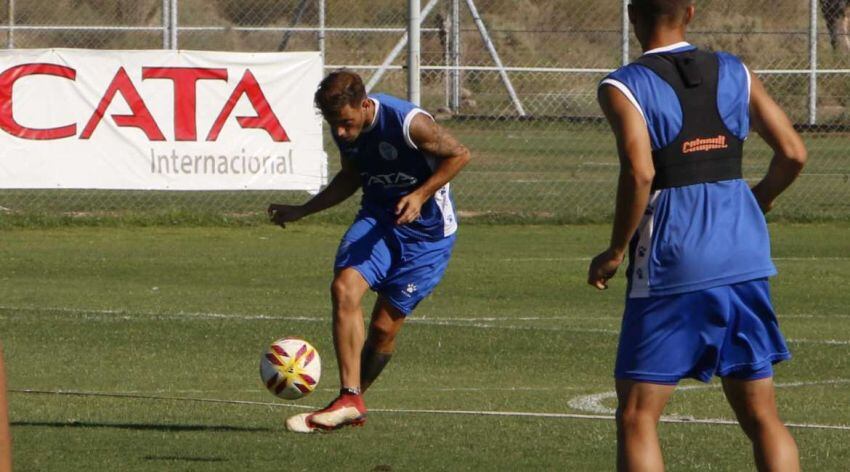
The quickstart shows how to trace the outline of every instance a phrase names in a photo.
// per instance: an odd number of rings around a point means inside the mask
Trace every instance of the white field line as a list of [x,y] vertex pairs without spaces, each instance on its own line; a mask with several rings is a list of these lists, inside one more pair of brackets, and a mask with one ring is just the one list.
[[[4,306],[0,306],[0,310],[31,312],[55,312],[82,315],[85,319],[95,321],[128,321],[138,319],[138,315],[158,319],[220,319],[246,321],[294,321],[316,323],[330,323],[330,317],[287,316],[208,313],[195,313],[191,312],[175,313],[157,313],[131,312],[123,310],[89,310],[62,308],[20,308]],[[433,318],[412,318],[407,320],[407,324],[458,327],[485,329],[528,331],[552,331],[590,333],[619,334],[618,330],[589,328],[572,328],[500,325],[479,322],[474,319],[465,319],[451,318],[447,319]],[[524,321],[522,320],[506,318],[505,321]],[[492,318],[491,322],[498,321]]]
[[797,344],[811,344],[834,345],[850,345],[850,341],[846,340],[838,340],[832,339],[822,340],[800,339],[794,338],[785,339],[787,342]]
[[525,184],[554,183],[572,183],[595,184],[593,183],[602,184],[609,183],[610,180],[597,179],[589,180],[591,179],[569,178],[565,178],[561,179],[513,179],[508,181],[512,183]]
[[[615,409],[606,407],[601,403],[606,400],[616,398],[616,392],[611,391],[577,397],[567,402],[570,407],[578,410],[600,415],[611,415],[615,414]],[[662,417],[661,422],[670,423],[684,423],[724,425],[738,425],[737,421],[719,418],[704,419],[687,416],[672,415]],[[777,383],[776,388],[788,388],[821,385],[834,385],[850,383],[850,379],[834,379],[825,381],[803,382]],[[786,423],[787,427],[818,429],[826,429],[850,431],[850,425],[831,425],[804,423]],[[720,385],[693,385],[689,386],[677,387],[676,391],[689,390],[716,389]]]
[[819,172],[806,172],[801,174],[801,176],[818,176],[841,177],[846,177],[850,176],[850,174],[844,173],[839,173]]
[[592,257],[515,257],[513,258],[500,258],[494,260],[501,262],[587,262],[591,261]]
[[[282,408],[294,408],[308,410],[318,409],[318,406],[304,405],[288,403],[280,403],[204,398],[188,398],[169,396],[159,396],[79,391],[18,389],[10,389],[10,393],[94,397],[170,401],[226,404],[248,406],[260,406]],[[468,416],[521,417],[530,418],[601,420],[610,421],[614,420],[614,416],[607,414],[585,414],[505,411],[448,410],[438,409],[410,409],[376,408],[369,411],[375,413],[414,414]],[[738,425],[735,421],[724,419],[704,419],[681,417],[664,417],[660,420],[665,423],[673,423],[719,425]],[[831,425],[804,423],[787,423],[786,426],[798,428],[850,431],[850,426],[842,425]]]
[[[228,313],[200,312],[175,312],[171,313],[134,311],[125,309],[85,309],[61,307],[24,307],[0,305],[0,310],[7,311],[34,312],[49,312],[66,313],[74,315],[121,315],[125,320],[140,316],[150,317],[187,318],[205,318],[214,319],[221,318],[225,319],[303,321],[310,322],[330,322],[330,313],[326,316],[298,316]],[[463,318],[453,317],[441,318],[423,317],[419,318],[411,317],[408,322],[432,321],[439,322],[492,322],[505,320],[510,321],[534,321],[552,319],[582,319],[565,316],[561,317],[491,317],[479,317]],[[584,319],[598,319],[595,317],[587,317]]]
[[411,320],[415,319],[460,322],[488,322],[511,321],[562,321],[566,320],[585,321],[589,320],[594,321],[598,320],[613,321],[619,321],[621,317],[605,316],[583,316],[579,317],[573,316],[517,316],[496,317],[490,316],[468,317],[426,317],[419,318],[411,318]]
[[600,167],[619,167],[620,165],[619,163],[613,162],[583,162],[579,164],[579,167],[591,167],[595,166]]
[[776,261],[846,261],[850,260],[850,257],[838,256],[829,257],[815,256],[808,256],[804,257],[773,257],[772,259]]
[[479,323],[463,323],[430,319],[411,319],[407,323],[414,324],[459,327],[482,329],[507,330],[518,331],[537,331],[560,332],[595,333],[601,334],[618,335],[620,330],[596,328],[549,327],[523,326],[495,324]]
[[[424,392],[447,393],[458,393],[467,392],[471,393],[492,392],[510,392],[514,393],[531,392],[544,392],[574,390],[584,390],[586,387],[574,386],[560,386],[558,387],[444,387],[424,388],[420,387],[412,388],[389,388],[373,387],[370,391],[376,391],[392,393],[397,392]],[[206,395],[220,393],[238,393],[255,394],[259,392],[265,392],[265,388],[259,382],[256,388],[250,389],[226,390],[202,389],[168,389],[112,391],[108,394],[120,396],[154,396],[171,394],[188,395]],[[339,392],[339,388],[316,388],[316,392]],[[43,392],[36,389],[19,389],[17,393],[38,393]],[[62,389],[56,392],[64,392]]]
[[[330,323],[329,317],[258,315],[190,312],[167,313],[133,312],[125,310],[92,310],[65,308],[59,307],[43,308],[0,306],[0,310],[28,312],[54,312],[81,315],[86,319],[92,321],[131,321],[143,316],[158,319],[178,320],[197,319],[209,320],[216,319],[247,321],[289,321],[315,323]],[[599,328],[523,326],[499,324],[503,322],[562,320],[573,320],[577,321],[598,320],[615,321],[619,318],[609,317],[488,317],[464,318],[415,318],[408,319],[407,324],[497,330],[561,332],[591,333],[613,335],[618,335],[620,330]],[[850,340],[827,339],[823,340],[788,338],[786,342],[798,344],[850,345]],[[850,315],[785,315],[778,318],[812,318],[816,317],[829,318],[846,318]],[[9,319],[1,315],[0,319]]]
[[[615,409],[607,407],[602,404],[603,401],[618,397],[615,391],[607,391],[600,393],[581,396],[574,398],[568,402],[569,406],[577,410],[597,414],[615,414]],[[833,385],[846,384],[850,383],[850,379],[833,379],[829,380],[805,382],[799,382],[777,383],[774,387],[781,388],[789,388],[822,385]],[[718,384],[711,384],[709,385],[690,385],[677,387],[675,391],[717,389],[722,387]],[[695,420],[689,417],[671,416],[668,418],[677,418],[690,421]]]
[[[494,260],[501,262],[587,262],[591,261],[591,257],[516,257],[514,258],[500,258]],[[812,262],[819,261],[850,261],[850,257],[842,256],[829,256],[825,257],[815,256],[806,256],[804,257],[773,257],[772,260],[777,261],[808,261]]]
[[[87,309],[60,307],[25,307],[0,305],[0,311],[39,312],[50,312],[65,313],[77,315],[122,315],[121,319],[132,319],[138,316],[170,318],[189,318],[255,320],[268,320],[321,322],[330,321],[330,316],[298,316],[228,313],[200,312],[147,312],[124,309]],[[529,321],[594,321],[599,320],[620,322],[621,315],[609,316],[604,315],[592,316],[506,316],[502,317],[486,316],[458,317],[432,317],[426,316],[418,317],[414,314],[407,322],[455,322],[474,323],[478,322]],[[850,319],[850,314],[779,314],[778,319],[816,319],[821,318]]]

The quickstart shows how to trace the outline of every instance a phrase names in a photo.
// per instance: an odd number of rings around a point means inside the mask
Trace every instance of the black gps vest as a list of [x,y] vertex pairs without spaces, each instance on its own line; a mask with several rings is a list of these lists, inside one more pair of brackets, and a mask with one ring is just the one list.
[[678,136],[666,147],[653,151],[653,160],[655,171],[653,190],[742,178],[742,157],[744,141],[731,132],[724,123],[718,108],[719,63],[716,54],[698,50],[676,53],[664,53],[645,55],[635,62],[648,68],[670,85],[678,97],[682,108],[682,128]]

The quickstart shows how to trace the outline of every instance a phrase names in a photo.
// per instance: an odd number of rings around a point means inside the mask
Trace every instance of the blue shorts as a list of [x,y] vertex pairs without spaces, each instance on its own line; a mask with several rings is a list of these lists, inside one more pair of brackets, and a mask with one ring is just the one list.
[[669,296],[628,299],[623,319],[615,369],[615,378],[663,384],[675,384],[683,378],[694,378],[707,383],[715,375],[745,380],[755,380],[773,376],[772,364],[791,358],[778,324],[770,299],[769,284],[766,278],[751,281]]
[[455,235],[434,241],[430,241],[412,237],[380,224],[372,217],[361,213],[343,237],[336,256],[335,269],[353,268],[361,274],[373,290],[382,296],[407,317],[417,305],[433,291],[442,278],[448,265],[456,239]]

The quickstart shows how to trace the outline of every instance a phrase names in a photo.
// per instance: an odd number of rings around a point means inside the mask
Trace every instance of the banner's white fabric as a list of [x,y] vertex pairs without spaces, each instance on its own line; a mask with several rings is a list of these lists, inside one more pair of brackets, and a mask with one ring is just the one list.
[[321,119],[311,99],[323,73],[320,53],[235,53],[183,51],[113,51],[52,49],[0,51],[0,188],[142,189],[147,190],[318,190],[327,178]]

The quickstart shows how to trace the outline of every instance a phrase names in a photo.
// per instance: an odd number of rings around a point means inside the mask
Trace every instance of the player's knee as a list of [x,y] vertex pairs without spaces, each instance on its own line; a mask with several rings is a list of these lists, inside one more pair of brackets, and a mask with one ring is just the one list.
[[747,408],[742,411],[738,412],[737,416],[740,426],[748,436],[752,437],[763,431],[767,430],[776,425],[781,425],[781,422],[776,411],[763,408],[753,407],[755,408]]
[[369,342],[374,347],[377,352],[386,353],[395,351],[394,350],[397,331],[393,326],[379,323],[374,323],[370,326],[369,337]]
[[622,431],[627,432],[634,432],[655,427],[659,418],[652,412],[632,406],[620,407],[616,410],[616,420],[618,428]]
[[352,284],[340,278],[335,278],[331,285],[331,294],[334,305],[338,308],[344,311],[357,308],[360,306],[360,293]]

